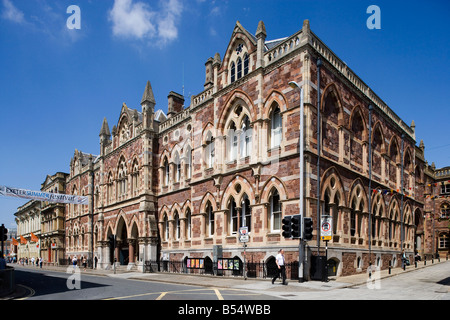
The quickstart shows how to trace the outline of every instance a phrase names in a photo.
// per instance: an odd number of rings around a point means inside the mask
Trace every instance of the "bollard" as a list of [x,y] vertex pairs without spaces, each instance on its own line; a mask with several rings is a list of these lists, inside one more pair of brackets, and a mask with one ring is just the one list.
[[424,266],[426,266],[426,255],[424,255]]
[[388,275],[389,274],[391,274],[391,261],[389,261]]

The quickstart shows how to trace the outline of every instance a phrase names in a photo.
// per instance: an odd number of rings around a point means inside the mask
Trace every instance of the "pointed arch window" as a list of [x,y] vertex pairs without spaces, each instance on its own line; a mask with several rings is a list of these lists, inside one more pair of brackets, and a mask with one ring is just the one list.
[[237,63],[237,79],[240,80],[238,79],[242,78],[242,59],[240,58],[238,58]]
[[248,232],[251,232],[252,226],[251,212],[250,201],[247,195],[245,194],[243,198],[241,206],[242,208],[242,225],[247,227],[248,228]]
[[245,157],[250,156],[251,152],[252,142],[252,130],[250,126],[250,121],[248,116],[245,116],[242,123],[241,130],[240,149],[240,155],[241,157]]
[[215,159],[215,144],[214,137],[211,136],[213,135],[209,132],[207,137],[206,146],[206,162],[207,168],[213,168],[214,163]]
[[187,239],[191,239],[191,232],[192,228],[191,227],[191,210],[188,208],[186,212],[186,217],[185,230],[185,234]]
[[181,165],[180,158],[178,152],[176,152],[175,157],[175,164],[176,168],[175,173],[175,183],[180,182],[181,174]]
[[139,168],[137,160],[136,159],[133,163],[132,170],[132,191],[133,195],[137,195],[139,191]]
[[277,105],[273,110],[271,114],[271,119],[270,117],[271,122],[270,143],[270,147],[273,148],[280,146],[282,138],[282,119],[280,111],[280,109]]
[[179,215],[177,211],[175,211],[174,221],[175,233],[175,239],[178,240],[180,239],[180,220]]
[[229,210],[229,230],[230,230],[229,234],[233,234],[237,233],[238,229],[238,211],[236,207],[236,203],[233,197],[230,199]]
[[352,237],[354,237],[356,233],[356,203],[355,199],[353,199],[351,208],[350,225],[350,233]]
[[227,141],[228,139],[228,151],[229,149],[228,160],[232,161],[236,160],[237,156],[238,144],[238,135],[236,131],[236,126],[234,122],[231,122],[231,123],[228,130],[228,136]]
[[107,190],[107,200],[110,205],[113,201],[113,178],[112,173],[109,173],[108,179]]
[[192,171],[192,152],[190,147],[189,145],[186,151],[186,155],[185,170],[185,178],[187,179],[191,179]]
[[163,230],[164,234],[163,234],[165,242],[166,241],[170,240],[169,239],[169,223],[167,215],[165,215],[163,221]]
[[231,83],[235,82],[236,78],[236,67],[234,62],[232,62],[231,67]]
[[208,230],[208,234],[209,236],[213,236],[215,232],[215,220],[214,213],[212,207],[212,205],[208,202],[206,207],[206,211],[208,222],[207,221]]
[[167,158],[168,157],[165,157],[163,165],[163,167],[164,173],[163,171],[164,177],[164,186],[168,186],[169,182],[170,173],[169,164]]
[[244,76],[248,74],[249,70],[249,55],[246,53],[245,52],[244,59]]
[[281,230],[281,218],[282,214],[280,198],[278,191],[274,189],[270,198],[270,220],[271,230],[272,232],[276,232]]
[[119,165],[118,174],[118,186],[117,190],[118,194],[118,198],[126,196],[127,192],[127,169],[126,162],[124,158],[121,158]]

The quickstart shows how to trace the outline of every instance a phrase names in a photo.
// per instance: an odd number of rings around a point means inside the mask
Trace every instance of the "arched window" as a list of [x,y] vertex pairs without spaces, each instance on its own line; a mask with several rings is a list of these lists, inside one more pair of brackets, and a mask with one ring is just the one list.
[[241,137],[240,142],[241,146],[240,155],[242,157],[246,157],[251,155],[252,139],[252,130],[250,127],[250,121],[248,116],[245,116],[242,123],[241,128]]
[[242,62],[241,58],[238,58],[237,63],[237,79],[239,80],[242,76]]
[[236,78],[236,69],[235,64],[236,63],[232,62],[231,67],[231,83],[235,82]]
[[209,132],[207,137],[206,146],[206,160],[205,158],[206,162],[207,168],[213,168],[214,163],[215,159],[215,144],[214,137],[211,136],[213,135]]
[[186,152],[185,170],[185,179],[191,179],[192,171],[192,152],[190,146],[188,146]]
[[117,190],[118,194],[118,198],[126,196],[127,192],[127,169],[126,162],[124,158],[121,158],[120,163],[119,161],[118,176],[118,186]]
[[208,202],[206,206],[207,222],[208,234],[209,236],[213,236],[215,232],[215,220],[214,213],[212,207],[212,205]]
[[185,233],[186,239],[190,239],[192,235],[191,234],[191,212],[189,208],[188,208],[186,212],[186,218],[185,229]]
[[238,222],[239,224],[238,217],[238,212],[237,210],[235,201],[233,197],[230,199],[229,208],[229,234],[233,234],[237,233],[238,229]]
[[163,221],[163,236],[165,241],[168,241],[169,239],[169,223],[167,215],[165,215]]
[[236,127],[234,122],[231,122],[231,123],[228,130],[228,136],[227,140],[228,142],[228,151],[229,149],[228,157],[228,161],[232,161],[236,160],[237,156],[238,144],[238,136],[236,131]]
[[242,210],[242,226],[246,226],[248,228],[248,232],[251,232],[252,227],[250,202],[247,195],[245,193],[241,204]]
[[181,165],[180,158],[178,152],[176,152],[174,162],[175,160],[175,165],[176,167],[174,181],[176,183],[180,181],[181,175]]
[[109,204],[111,204],[113,201],[113,178],[112,173],[109,173],[108,179],[107,190],[107,199]]
[[132,168],[132,193],[133,195],[137,195],[139,191],[139,168],[137,160],[134,160]]
[[353,199],[351,207],[350,225],[350,234],[353,238],[355,236],[356,232],[356,209],[356,201],[357,200]]
[[271,123],[270,142],[270,147],[273,148],[280,146],[282,138],[282,119],[279,107],[277,105],[273,110],[271,114],[271,120],[270,118]]
[[271,232],[276,232],[281,230],[281,214],[282,216],[280,197],[278,192],[275,188],[270,198],[270,218]]
[[164,173],[163,171],[164,177],[164,186],[168,186],[169,182],[170,173],[169,164],[166,156],[163,163],[163,167]]
[[175,235],[175,239],[178,240],[180,239],[180,221],[178,213],[178,211],[175,211],[174,219]]
[[246,53],[245,52],[244,59],[244,76],[248,74],[249,72],[249,55]]

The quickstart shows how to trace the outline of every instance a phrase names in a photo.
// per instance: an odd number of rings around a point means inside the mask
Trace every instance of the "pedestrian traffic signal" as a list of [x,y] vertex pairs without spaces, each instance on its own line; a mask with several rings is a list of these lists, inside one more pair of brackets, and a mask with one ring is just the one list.
[[282,236],[285,238],[291,238],[292,236],[292,228],[291,224],[292,216],[285,216],[282,220],[282,231],[283,229]]
[[304,221],[304,235],[303,239],[306,240],[311,240],[313,237],[313,223],[312,218],[306,218],[305,216]]
[[301,215],[294,215],[291,220],[291,232],[292,238],[301,238]]

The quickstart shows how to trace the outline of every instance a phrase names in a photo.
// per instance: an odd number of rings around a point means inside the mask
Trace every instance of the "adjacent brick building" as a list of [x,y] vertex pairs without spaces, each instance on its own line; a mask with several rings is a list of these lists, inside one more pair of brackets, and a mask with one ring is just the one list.
[[[66,189],[68,193],[91,196],[91,208],[66,205],[66,256],[93,257],[100,267],[108,268],[114,259],[130,267],[142,265],[143,260],[201,258],[210,266],[216,246],[222,246],[223,257],[243,260],[243,246],[239,239],[239,227],[247,226],[251,235],[246,250],[246,260],[271,263],[279,248],[284,248],[288,261],[298,260],[298,241],[284,239],[281,234],[281,218],[299,213],[299,185],[300,91],[288,85],[293,80],[303,88],[305,165],[305,214],[317,226],[317,193],[320,199],[321,213],[331,216],[334,234],[328,245],[328,257],[334,274],[347,275],[366,270],[370,262],[385,269],[391,264],[398,267],[402,250],[411,258],[416,248],[422,253],[437,251],[448,252],[448,210],[444,202],[433,202],[441,211],[442,227],[434,229],[432,247],[428,247],[431,216],[432,211],[427,195],[435,194],[426,185],[442,181],[440,173],[426,164],[423,145],[416,147],[415,124],[407,125],[340,59],[310,30],[309,22],[305,21],[301,30],[288,37],[270,41],[262,21],[253,35],[237,21],[223,59],[218,52],[206,61],[204,91],[192,97],[188,108],[182,95],[171,91],[168,96],[168,112],[157,111],[150,82],[146,86],[139,111],[123,105],[117,124],[111,130],[105,118],[100,133],[100,154],[96,156],[76,151],[72,159]],[[317,246],[324,247],[315,230],[313,240],[307,243],[307,256],[316,254]],[[318,104],[320,109],[320,158],[318,162],[317,119]],[[320,92],[318,96],[318,62],[319,58],[322,62],[320,69]],[[320,188],[317,192],[318,172],[319,163]]]

